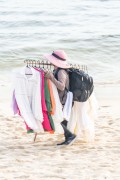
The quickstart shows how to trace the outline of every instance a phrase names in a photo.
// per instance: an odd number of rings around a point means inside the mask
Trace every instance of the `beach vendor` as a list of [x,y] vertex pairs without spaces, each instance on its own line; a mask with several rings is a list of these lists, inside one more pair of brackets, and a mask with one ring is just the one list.
[[[58,90],[58,92],[62,106],[64,107],[66,101],[67,95],[67,90],[69,87],[69,77],[67,72],[66,69],[70,68],[70,66],[67,62],[68,58],[66,53],[62,50],[57,50],[50,54],[44,54],[44,57],[54,66],[54,70],[53,73],[49,71],[45,71],[45,77],[46,77],[52,81],[56,86]],[[76,135],[72,133],[72,132],[68,130],[67,125],[67,120],[65,119],[61,119],[61,123],[62,127],[63,127],[65,140],[61,143],[57,144],[58,145],[68,145],[72,143],[76,139]],[[58,71],[59,68],[59,73]],[[57,78],[56,76],[57,74]]]

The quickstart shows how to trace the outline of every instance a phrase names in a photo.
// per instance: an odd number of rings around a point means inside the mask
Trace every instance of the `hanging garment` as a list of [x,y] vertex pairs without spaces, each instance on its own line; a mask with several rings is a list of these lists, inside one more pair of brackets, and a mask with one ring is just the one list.
[[48,118],[47,108],[46,105],[44,91],[44,72],[43,71],[36,68],[35,68],[40,74],[41,78],[42,76],[42,80],[41,95],[41,100],[42,110],[43,116],[43,120],[42,124],[45,131],[52,131],[52,129],[50,125],[50,122]]
[[54,115],[55,111],[55,101],[53,92],[51,84],[50,79],[47,80],[48,84],[48,88],[50,93],[51,107],[51,111],[50,114],[53,115]]
[[54,122],[55,128],[55,132],[61,134],[63,134],[63,129],[60,123],[61,122],[63,121],[63,117],[62,104],[61,104],[57,88],[54,83],[50,80],[51,85],[55,101],[55,108],[54,115],[52,115],[52,117]]
[[88,111],[87,110],[88,114],[93,121],[95,121],[98,117],[98,107],[99,109],[98,101],[96,99],[94,92],[93,92],[90,97],[88,101],[86,102],[88,102],[87,105],[88,109],[87,107]]
[[29,127],[35,131],[39,131],[43,132],[43,128],[41,123],[43,122],[43,117],[41,103],[41,91],[40,86],[41,88],[41,83],[40,74],[32,68],[31,67],[32,75],[27,77],[25,74],[26,67],[23,67],[21,71],[15,74],[14,83],[15,96],[21,115]]
[[51,114],[50,115],[51,110],[51,106],[50,95],[48,87],[47,79],[45,77],[44,80],[44,88],[45,100],[48,113],[48,117],[50,121],[50,123],[52,130],[55,130],[55,128],[53,120]]
[[[13,91],[12,100],[12,109],[15,116],[17,114],[21,116],[21,114],[18,106],[17,103],[15,96],[15,90]],[[25,121],[24,121],[27,132],[32,130],[27,124]]]
[[73,93],[69,91],[68,90],[67,97],[63,110],[63,118],[67,120],[68,121],[69,121],[71,113],[72,107],[73,97]]
[[15,116],[15,114],[19,114],[19,109],[15,96],[15,90],[13,90],[12,96],[12,100],[11,107],[14,114]]
[[26,127],[27,133],[33,132],[33,130],[29,127],[25,121],[24,122]]
[[[92,94],[88,101],[84,102],[76,102],[75,100],[74,105],[74,107],[73,105],[71,116],[67,126],[69,130],[77,135],[77,137],[79,137],[83,139],[84,141],[89,142],[93,142],[94,140],[95,133],[94,130],[94,121],[93,117],[97,118],[96,117],[97,106],[95,106],[95,100],[93,103],[93,99],[95,98],[93,94]],[[92,113],[92,117],[91,118],[90,112]],[[91,107],[90,105],[91,103]]]

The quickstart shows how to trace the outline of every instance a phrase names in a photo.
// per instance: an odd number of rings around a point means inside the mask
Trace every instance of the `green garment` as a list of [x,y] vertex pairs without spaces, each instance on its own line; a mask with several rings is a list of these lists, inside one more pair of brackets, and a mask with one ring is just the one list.
[[50,122],[51,127],[54,131],[55,129],[54,123],[52,117],[50,113],[52,109],[51,100],[50,99],[50,95],[48,87],[47,79],[45,77],[44,82],[44,88],[45,100],[48,114],[48,117],[50,121]]
[[33,133],[35,132],[31,129],[29,130],[27,130],[28,135],[29,133]]

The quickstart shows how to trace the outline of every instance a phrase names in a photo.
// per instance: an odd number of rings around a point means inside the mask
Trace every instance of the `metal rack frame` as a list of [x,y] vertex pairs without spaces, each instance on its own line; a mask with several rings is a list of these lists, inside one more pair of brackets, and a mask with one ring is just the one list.
[[[25,63],[27,67],[34,67],[46,69],[53,70],[54,68],[54,66],[46,60],[45,59],[37,60],[29,59],[27,59],[23,62]],[[89,72],[88,71],[87,65],[83,65],[70,63],[71,68],[73,68],[85,71],[85,72]]]

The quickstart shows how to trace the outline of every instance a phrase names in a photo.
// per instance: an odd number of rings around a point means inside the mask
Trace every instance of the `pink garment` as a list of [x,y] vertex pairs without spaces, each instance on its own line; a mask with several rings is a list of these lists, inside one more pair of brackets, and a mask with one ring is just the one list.
[[24,121],[26,128],[27,131],[30,130],[32,129],[27,125],[28,124]]
[[36,68],[33,68],[41,73],[40,74],[40,75],[42,79],[41,83],[42,81],[41,88],[41,103],[42,107],[43,119],[42,125],[43,125],[44,130],[48,131],[52,131],[52,129],[50,125],[50,121],[48,117],[46,103],[45,102],[44,87],[44,72],[43,71]]

